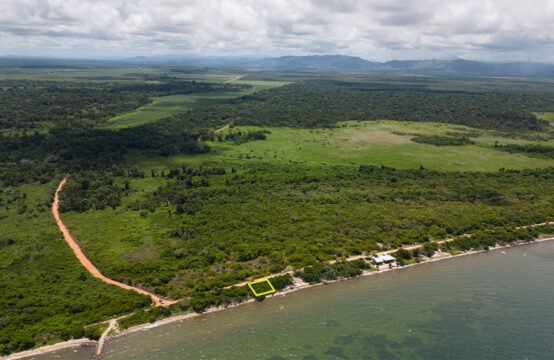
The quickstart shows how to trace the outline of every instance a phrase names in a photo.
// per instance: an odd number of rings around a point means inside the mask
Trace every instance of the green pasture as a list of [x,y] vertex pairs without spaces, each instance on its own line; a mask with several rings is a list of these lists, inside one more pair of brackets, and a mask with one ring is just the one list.
[[[208,142],[212,149],[211,153],[198,155],[180,155],[167,158],[130,155],[129,160],[141,166],[160,168],[178,166],[183,163],[199,165],[205,162],[221,162],[238,164],[253,162],[268,162],[282,164],[291,163],[318,166],[323,165],[373,165],[378,166],[383,165],[400,169],[413,169],[422,166],[428,169],[444,171],[495,171],[501,168],[511,169],[540,168],[554,166],[554,161],[494,150],[493,146],[496,141],[501,144],[512,143],[532,143],[526,140],[519,140],[502,137],[495,133],[479,130],[483,136],[472,138],[476,145],[439,147],[432,145],[416,143],[411,141],[412,134],[443,134],[456,132],[460,133],[475,130],[464,126],[433,123],[414,123],[413,122],[383,121],[352,122],[342,123],[344,127],[326,129],[266,128],[271,131],[266,140],[254,141],[238,145],[228,142]],[[245,131],[259,129],[255,127],[237,127],[223,131]],[[546,145],[553,145],[554,141],[540,143]]]
[[290,83],[291,82],[277,81],[270,81],[252,80],[248,80],[238,79],[240,80],[231,81],[235,84],[243,84],[252,85],[255,89],[256,91],[285,85]]
[[212,104],[226,101],[238,97],[250,94],[257,91],[285,84],[281,82],[265,81],[236,81],[233,83],[247,84],[252,85],[252,88],[239,92],[231,91],[207,93],[179,95],[166,96],[154,98],[154,102],[148,105],[142,107],[132,112],[120,115],[113,118],[109,119],[105,127],[111,129],[115,129],[135,126],[165,118],[177,113],[188,110],[198,105]]

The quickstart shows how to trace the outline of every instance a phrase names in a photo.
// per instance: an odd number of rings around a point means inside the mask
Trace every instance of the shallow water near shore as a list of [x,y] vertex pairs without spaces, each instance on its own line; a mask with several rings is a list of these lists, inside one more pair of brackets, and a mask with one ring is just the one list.
[[[117,337],[109,341],[103,359],[115,360],[126,359],[273,359],[552,359],[554,352],[554,240],[451,259],[311,288],[223,311],[153,327]],[[32,357],[38,360],[63,359],[90,359],[94,351],[93,347],[80,347]]]

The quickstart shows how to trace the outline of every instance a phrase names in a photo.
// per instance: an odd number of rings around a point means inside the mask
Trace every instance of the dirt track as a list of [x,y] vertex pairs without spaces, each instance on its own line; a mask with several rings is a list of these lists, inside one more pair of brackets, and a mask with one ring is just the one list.
[[218,129],[213,132],[216,133],[217,133],[222,131],[228,128],[229,128],[230,125],[228,124],[224,126],[223,127]]
[[[111,284],[127,290],[133,290],[141,294],[150,296],[154,304],[162,306],[168,306],[179,301],[169,300],[165,300],[156,295],[143,290],[108,278],[102,274],[99,271],[84,254],[61,220],[59,214],[59,194],[68,177],[65,177],[60,183],[55,193],[54,201],[52,207],[52,212],[58,226],[63,235],[65,240],[83,266],[95,277],[109,284]],[[163,305],[159,300],[163,300]]]
[[228,80],[223,83],[230,83],[234,81],[238,80],[247,75],[248,74],[243,74],[241,75],[240,75],[234,78]]

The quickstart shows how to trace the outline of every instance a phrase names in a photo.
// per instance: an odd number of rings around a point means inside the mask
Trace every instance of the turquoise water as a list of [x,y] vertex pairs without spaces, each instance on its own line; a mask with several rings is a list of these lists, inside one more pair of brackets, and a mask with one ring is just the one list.
[[[109,341],[104,360],[134,359],[394,359],[554,359],[554,241],[471,255],[316,287],[227,310],[131,333]],[[91,359],[92,347],[81,347],[41,356],[34,359]]]

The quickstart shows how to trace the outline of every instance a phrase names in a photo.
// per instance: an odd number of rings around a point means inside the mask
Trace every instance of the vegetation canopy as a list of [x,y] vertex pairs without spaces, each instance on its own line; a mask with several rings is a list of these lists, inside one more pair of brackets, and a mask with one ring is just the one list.
[[[400,265],[420,261],[439,251],[456,252],[533,239],[554,232],[551,225],[529,226],[554,219],[554,131],[551,124],[554,92],[550,82],[541,80],[352,74],[261,71],[242,75],[181,66],[109,67],[55,65],[51,62],[19,68],[9,64],[1,68],[0,91],[0,343],[0,355],[78,337],[98,338],[106,325],[91,325],[111,317],[133,313],[118,322],[124,328],[181,313],[240,303],[254,296],[245,283],[268,276],[277,292],[301,281],[312,283],[356,276],[372,269],[364,257],[377,251],[395,251]],[[107,277],[179,301],[168,307],[151,307],[151,298],[104,283],[86,272],[64,241],[51,214],[54,190],[67,175],[58,204],[62,219],[92,263]],[[420,244],[415,250],[400,250],[400,246]],[[452,242],[434,242],[451,236]],[[361,259],[347,261],[352,254]]]

